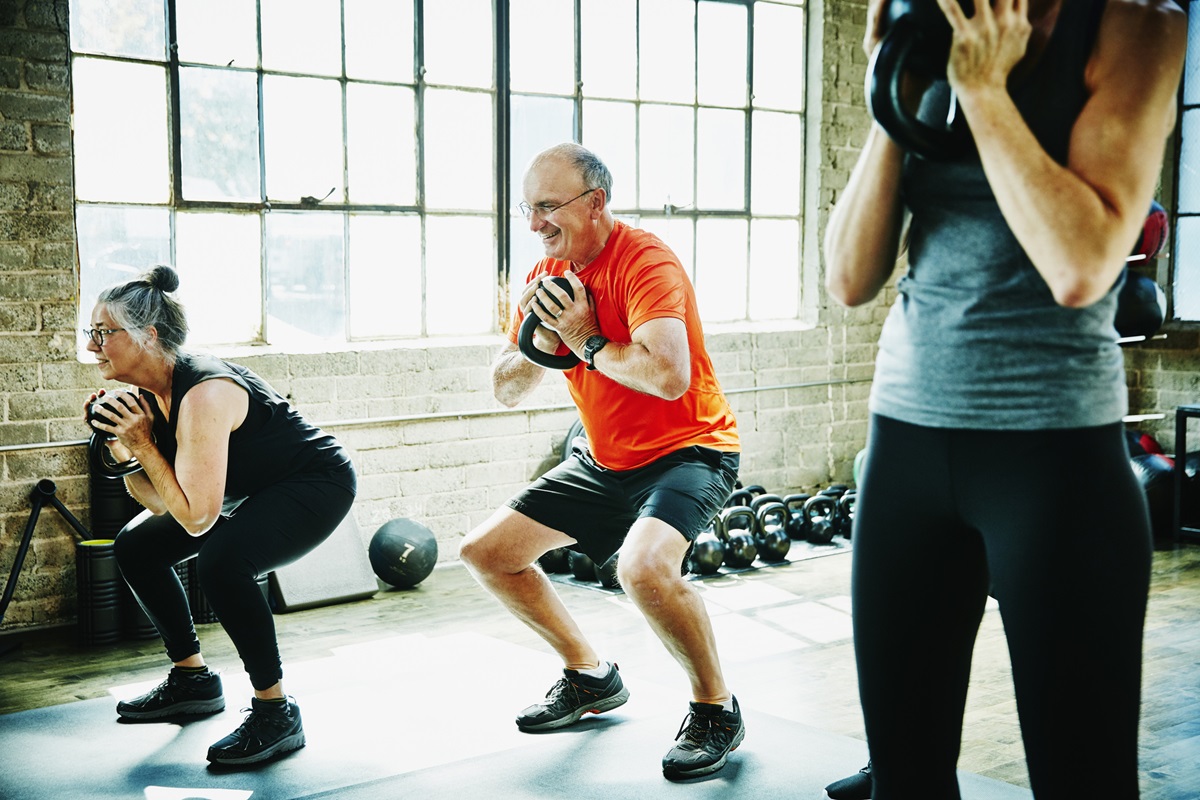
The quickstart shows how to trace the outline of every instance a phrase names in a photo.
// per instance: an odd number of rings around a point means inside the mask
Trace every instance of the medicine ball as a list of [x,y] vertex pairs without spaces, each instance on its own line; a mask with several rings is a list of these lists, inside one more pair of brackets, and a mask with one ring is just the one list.
[[1173,461],[1163,455],[1151,453],[1132,457],[1130,460],[1135,476],[1145,495],[1150,514],[1152,529],[1155,536],[1165,536],[1170,532],[1172,524],[1173,506]]
[[391,586],[405,589],[414,587],[428,577],[437,562],[438,550],[436,537],[429,529],[413,520],[398,518],[385,523],[374,533],[368,548],[369,559],[373,570],[380,579]]
[[1169,224],[1169,219],[1164,207],[1156,201],[1152,200],[1150,209],[1130,256],[1130,260],[1140,260],[1154,258],[1160,253],[1165,246],[1168,234]]
[[1148,337],[1156,333],[1166,320],[1166,296],[1161,287],[1149,277],[1129,272],[1118,294],[1118,303],[1114,323],[1118,335],[1122,337],[1144,336]]

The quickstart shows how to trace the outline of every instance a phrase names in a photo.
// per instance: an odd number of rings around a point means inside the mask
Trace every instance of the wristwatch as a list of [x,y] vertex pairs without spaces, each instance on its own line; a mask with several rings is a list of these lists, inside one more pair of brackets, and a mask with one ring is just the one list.
[[594,362],[595,355],[610,341],[603,336],[598,334],[589,337],[586,341],[583,348],[583,354],[588,370],[596,370]]

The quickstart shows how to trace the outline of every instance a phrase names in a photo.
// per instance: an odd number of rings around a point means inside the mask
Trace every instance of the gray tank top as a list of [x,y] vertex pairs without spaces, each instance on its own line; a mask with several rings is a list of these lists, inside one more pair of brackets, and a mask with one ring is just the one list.
[[[898,281],[898,297],[883,326],[869,406],[873,413],[927,427],[1032,430],[1099,426],[1119,421],[1128,409],[1124,364],[1114,325],[1118,284],[1103,298],[1086,309],[1061,308],[1006,224],[977,157],[962,162],[940,163],[908,155],[905,159],[902,182],[903,201],[912,214],[908,273]],[[1087,98],[1083,77],[1105,3],[1088,0],[1065,0],[1053,33],[1035,69],[1011,89],[1015,103],[1042,146],[1057,162],[1065,164],[1071,128]]]

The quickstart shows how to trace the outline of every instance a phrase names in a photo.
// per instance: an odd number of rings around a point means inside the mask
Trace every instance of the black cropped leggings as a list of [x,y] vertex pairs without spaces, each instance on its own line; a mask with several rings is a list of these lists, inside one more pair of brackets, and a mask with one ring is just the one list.
[[197,575],[206,599],[235,646],[255,689],[264,690],[281,680],[282,670],[271,609],[257,582],[260,576],[297,560],[323,542],[336,528],[353,504],[355,483],[352,469],[333,479],[323,476],[293,476],[256,493],[202,536],[191,536],[169,515],[155,516],[146,510],[117,535],[113,549],[124,577],[164,641],[168,657],[175,663],[201,651],[189,604],[174,565],[196,556]]
[[861,699],[874,774],[876,800],[960,798],[956,774],[973,647],[989,590],[998,600],[1009,649],[1018,711],[1032,789],[1037,799],[1096,797],[1117,800],[1138,797],[1138,734],[1143,626],[1148,592],[1152,543],[1145,497],[1133,474],[1121,425],[1050,431],[979,431],[924,428],[873,416],[855,516],[852,584],[854,635]]

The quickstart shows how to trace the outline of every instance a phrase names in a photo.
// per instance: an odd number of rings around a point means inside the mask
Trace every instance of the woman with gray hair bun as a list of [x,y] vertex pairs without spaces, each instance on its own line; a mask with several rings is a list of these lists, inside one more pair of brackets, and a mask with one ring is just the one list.
[[282,691],[282,669],[271,609],[258,584],[259,576],[299,559],[326,539],[349,512],[356,492],[356,475],[348,454],[333,437],[310,424],[261,378],[239,365],[182,350],[188,329],[185,311],[173,294],[180,282],[173,267],[157,266],[136,279],[101,291],[85,334],[103,379],[130,385],[133,389],[93,394],[86,405],[95,408],[92,426],[116,438],[109,444],[116,459],[135,460],[143,469],[124,476],[127,491],[147,509],[118,533],[114,548],[123,576],[162,637],[173,667],[163,683],[144,695],[117,703],[117,714],[125,720],[153,721],[220,712],[225,706],[220,677],[207,668],[186,596],[173,566],[195,556],[199,582],[211,607],[237,649],[254,690],[250,713],[235,731],[209,747],[208,761],[228,765],[254,764],[305,745],[298,705]]

